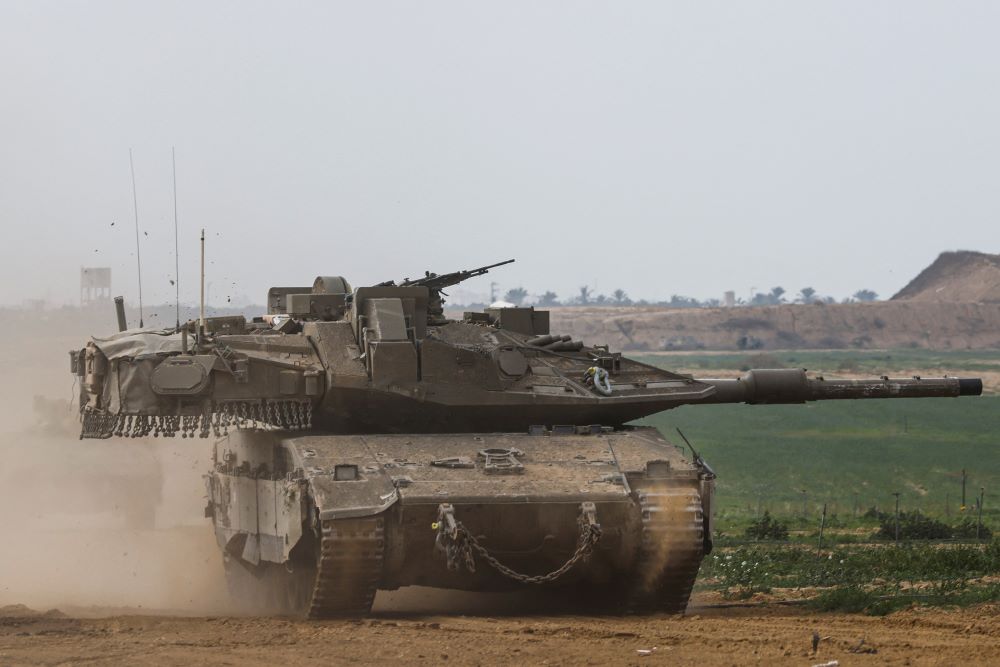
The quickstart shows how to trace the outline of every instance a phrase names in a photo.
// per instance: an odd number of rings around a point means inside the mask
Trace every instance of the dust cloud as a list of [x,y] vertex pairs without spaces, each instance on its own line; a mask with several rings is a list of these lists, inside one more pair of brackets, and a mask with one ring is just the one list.
[[225,610],[228,603],[222,564],[209,519],[203,517],[205,494],[201,476],[210,467],[210,441],[198,439],[142,439],[78,440],[79,427],[70,398],[75,391],[67,351],[82,346],[86,337],[65,333],[66,326],[58,333],[40,335],[37,330],[12,333],[0,351],[0,371],[4,379],[0,395],[0,520],[4,535],[0,557],[0,606],[22,604],[37,608],[73,609],[76,614],[106,614],[110,610],[204,613]]
[[656,500],[650,512],[649,525],[645,528],[658,538],[650,542],[640,564],[638,573],[639,583],[644,593],[655,593],[666,586],[668,590],[686,586],[690,589],[690,583],[700,564],[702,551],[702,525],[700,497],[695,489],[667,482],[660,482],[645,488],[646,493]]

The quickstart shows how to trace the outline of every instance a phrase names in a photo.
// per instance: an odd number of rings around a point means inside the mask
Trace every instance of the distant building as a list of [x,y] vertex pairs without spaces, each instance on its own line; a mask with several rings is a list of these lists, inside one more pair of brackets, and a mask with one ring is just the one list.
[[735,291],[725,291],[723,299],[723,307],[735,307],[736,303]]
[[107,301],[111,299],[111,267],[82,267],[80,278],[80,303],[82,307],[96,302]]

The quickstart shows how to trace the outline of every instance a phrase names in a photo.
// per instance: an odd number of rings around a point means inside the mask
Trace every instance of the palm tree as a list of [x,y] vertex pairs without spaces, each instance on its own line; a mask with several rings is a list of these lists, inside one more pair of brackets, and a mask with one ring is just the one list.
[[507,291],[503,299],[508,302],[513,303],[519,307],[528,295],[527,290],[522,287],[516,287]]
[[868,302],[877,300],[878,296],[876,292],[868,289],[863,289],[854,293],[853,298],[859,301]]
[[540,296],[539,295],[537,305],[545,307],[559,305],[558,297],[557,294],[551,291],[547,291]]

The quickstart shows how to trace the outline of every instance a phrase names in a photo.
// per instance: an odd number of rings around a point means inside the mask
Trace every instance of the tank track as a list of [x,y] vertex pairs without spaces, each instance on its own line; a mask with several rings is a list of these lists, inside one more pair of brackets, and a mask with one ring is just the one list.
[[640,505],[642,522],[642,537],[631,591],[627,603],[628,611],[639,613],[660,612],[679,614],[685,612],[704,553],[704,520],[701,500],[698,489],[689,485],[677,486],[664,479],[664,483],[646,482],[635,491]]
[[321,522],[321,534],[314,587],[308,603],[307,614],[309,618],[326,618],[342,616],[364,616],[370,612],[382,573],[385,545],[384,516],[378,516],[353,519],[325,520]]
[[[385,548],[385,516],[378,515],[370,517],[321,521],[315,566],[291,570],[272,564],[264,570],[264,581],[254,586],[244,575],[234,581],[234,593],[258,590],[265,596],[252,602],[255,608],[317,619],[337,617],[361,617],[369,614],[382,576]],[[644,482],[632,486],[641,510],[642,535],[635,565],[626,579],[609,589],[594,590],[591,600],[595,610],[641,613],[662,612],[680,614],[686,609],[704,552],[704,525],[700,495],[696,486],[672,484],[670,480]],[[242,574],[243,566],[227,567],[227,572]]]
[[[681,615],[686,609],[704,553],[704,518],[698,489],[690,485],[677,485],[665,479],[661,482],[644,482],[634,488],[641,512],[642,536],[637,560],[626,589],[623,611],[638,613],[663,612]],[[385,516],[323,521],[313,588],[298,611],[313,619],[364,616],[370,612],[382,573],[385,547]]]

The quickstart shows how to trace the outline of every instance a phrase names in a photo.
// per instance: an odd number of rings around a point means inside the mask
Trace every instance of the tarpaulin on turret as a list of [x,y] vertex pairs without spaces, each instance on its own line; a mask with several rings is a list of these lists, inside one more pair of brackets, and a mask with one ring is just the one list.
[[148,329],[132,329],[103,338],[93,337],[92,339],[96,347],[110,360],[126,357],[136,359],[183,352],[182,334],[172,330]]

